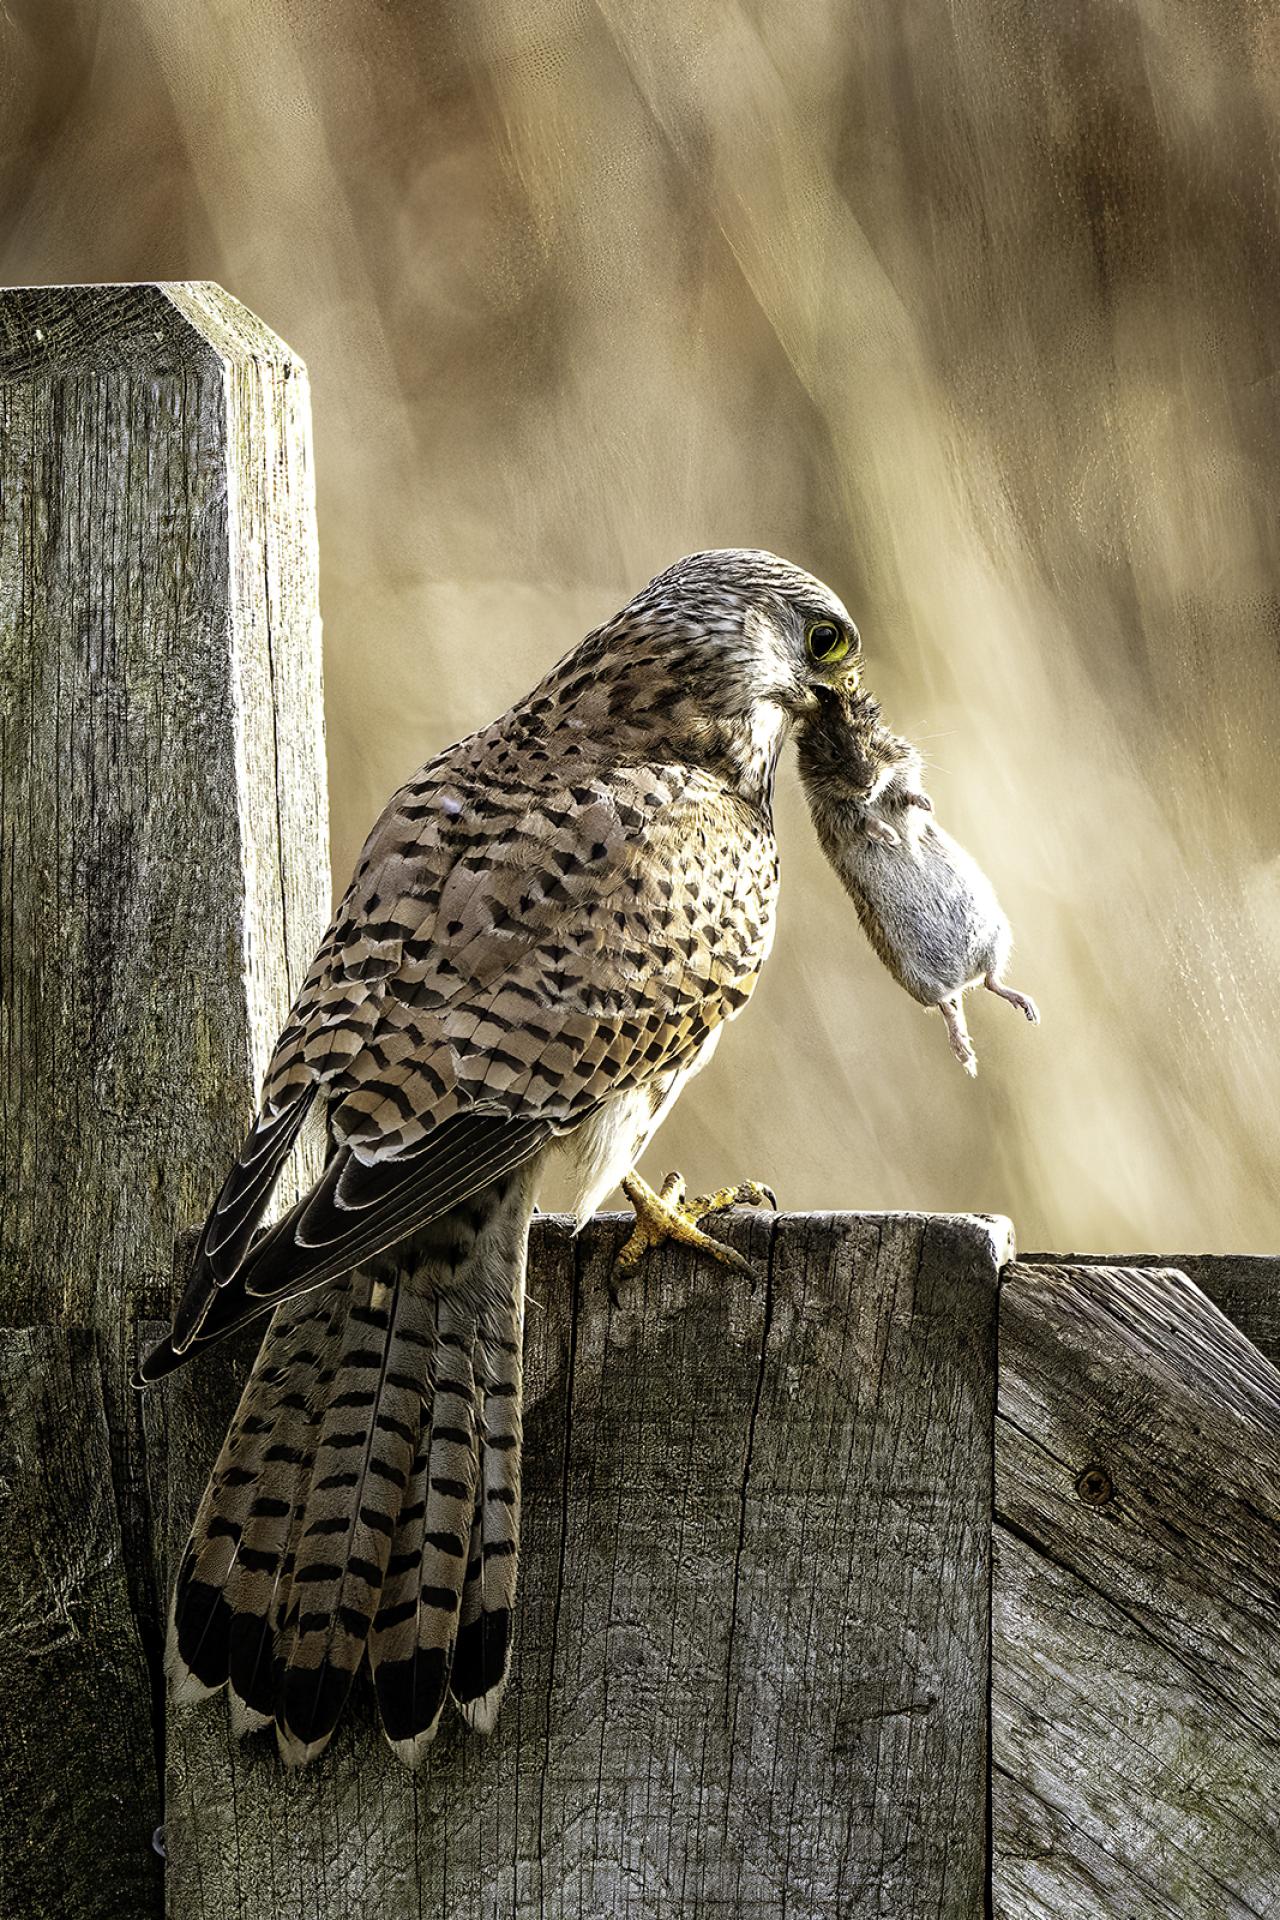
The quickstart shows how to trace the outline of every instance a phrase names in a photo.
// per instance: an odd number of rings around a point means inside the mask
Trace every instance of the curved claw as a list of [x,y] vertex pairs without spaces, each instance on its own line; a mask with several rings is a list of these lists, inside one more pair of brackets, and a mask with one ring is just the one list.
[[[732,1187],[720,1189],[709,1195],[697,1196],[685,1202],[684,1206],[695,1220],[710,1214],[727,1211],[738,1205],[766,1206],[774,1211],[778,1210],[777,1196],[772,1188],[762,1183],[749,1180]],[[678,1179],[679,1175],[669,1175],[668,1180]]]
[[761,1183],[750,1181],[706,1195],[685,1199],[683,1178],[676,1172],[668,1173],[658,1194],[639,1175],[633,1172],[620,1183],[636,1214],[636,1225],[616,1257],[615,1270],[625,1273],[633,1270],[649,1250],[669,1241],[687,1245],[710,1256],[755,1281],[756,1273],[750,1262],[735,1250],[701,1230],[698,1222],[710,1214],[726,1211],[739,1204],[767,1205],[777,1210],[776,1194]]

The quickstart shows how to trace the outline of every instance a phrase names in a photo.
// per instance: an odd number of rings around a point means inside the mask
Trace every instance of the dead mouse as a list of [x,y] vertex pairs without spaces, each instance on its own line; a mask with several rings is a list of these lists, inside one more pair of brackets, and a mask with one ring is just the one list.
[[974,860],[932,817],[932,804],[921,786],[922,760],[916,748],[881,725],[879,704],[861,690],[822,689],[817,710],[796,729],[800,774],[820,843],[854,903],[862,926],[885,965],[907,992],[925,1007],[938,1006],[945,1020],[953,1053],[972,1076],[977,1064],[964,1017],[962,994],[978,983],[1022,1010],[1030,1022],[1040,1021],[1034,1000],[1002,983],[1012,944],[1012,932],[991,884]]

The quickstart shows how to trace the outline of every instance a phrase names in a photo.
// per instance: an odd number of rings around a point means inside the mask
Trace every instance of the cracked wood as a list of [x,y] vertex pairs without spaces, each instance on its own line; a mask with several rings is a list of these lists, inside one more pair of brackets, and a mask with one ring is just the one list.
[[[517,1667],[495,1737],[487,1743],[450,1725],[416,1778],[399,1767],[360,1708],[314,1768],[290,1777],[262,1737],[234,1744],[221,1699],[171,1717],[168,1828],[172,1909],[186,1920],[377,1913],[385,1920],[526,1915],[735,1913],[756,1916],[979,1916],[985,1888],[990,1517],[998,1227],[969,1217],[739,1215],[723,1230],[759,1269],[757,1285],[680,1250],[660,1252],[611,1299],[609,1271],[624,1228],[600,1219],[575,1243],[556,1219],[535,1221],[526,1350],[526,1492]],[[164,1389],[171,1479],[169,1540],[182,1535],[237,1385],[216,1352]]]
[[[0,1325],[92,1328],[99,1363],[88,1399],[65,1398],[66,1443],[109,1468],[110,1486],[93,1507],[94,1526],[117,1528],[115,1557],[128,1582],[125,1618],[105,1617],[124,1591],[100,1584],[80,1642],[47,1661],[51,1714],[78,1658],[84,1718],[98,1719],[97,1663],[127,1638],[155,1659],[164,1598],[150,1572],[137,1401],[129,1386],[136,1313],[167,1309],[175,1233],[203,1216],[252,1111],[262,1064],[326,922],[329,896],[314,519],[306,369],[269,330],[218,287],[193,284],[0,290],[0,1105]],[[151,1834],[161,1817],[157,1755],[103,1728],[100,1767],[81,1770],[74,1810],[61,1805],[54,1742],[44,1778],[4,1783],[0,1851],[5,1878],[20,1873],[31,1913],[138,1915],[160,1911]],[[57,1806],[49,1849],[31,1855],[18,1813],[29,1796]],[[40,1755],[40,1720],[10,1726],[6,1758]],[[28,1452],[16,1501],[35,1504],[46,1467]],[[121,1721],[152,1709],[138,1663]],[[20,1543],[0,1546],[4,1578],[26,1579]],[[9,1713],[36,1714],[39,1687],[8,1696]],[[109,1825],[121,1857],[106,1869],[99,1848]],[[121,1904],[118,1876],[149,1895]]]
[[0,1911],[16,1920],[57,1915],[60,1920],[117,1920],[161,1911],[161,1865],[149,1843],[162,1812],[155,1792],[151,1694],[122,1561],[96,1342],[88,1331],[44,1327],[0,1330],[0,1782]]
[[1001,1296],[993,1678],[994,1912],[1006,1920],[1112,1920],[1123,1914],[1257,1920],[1280,1912],[1280,1373],[1182,1273],[1156,1267],[1017,1265],[1009,1268]]

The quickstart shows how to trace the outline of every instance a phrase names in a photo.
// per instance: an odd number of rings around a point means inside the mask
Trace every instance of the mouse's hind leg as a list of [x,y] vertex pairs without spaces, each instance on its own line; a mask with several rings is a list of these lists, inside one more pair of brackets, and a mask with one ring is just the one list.
[[976,1076],[977,1069],[976,1055],[972,1046],[965,1019],[961,995],[957,994],[938,1002],[939,1009],[945,1021],[952,1052],[970,1076]]
[[1032,998],[1003,984],[995,973],[991,972],[986,975],[983,984],[987,989],[1022,1011],[1029,1022],[1038,1025],[1040,1018],[1037,1006]]

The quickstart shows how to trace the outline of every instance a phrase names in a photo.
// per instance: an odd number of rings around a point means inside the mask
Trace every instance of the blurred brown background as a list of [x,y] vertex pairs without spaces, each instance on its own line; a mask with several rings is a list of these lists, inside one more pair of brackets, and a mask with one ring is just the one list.
[[310,363],[317,446],[335,868],[340,883],[384,797],[427,754],[503,709],[572,641],[678,553],[712,544],[766,545],[822,574],[855,612],[888,719],[924,743],[939,812],[995,877],[1019,937],[1012,979],[1042,1002],[1039,1033],[985,995],[970,1003],[982,1074],[972,1085],[949,1058],[944,1033],[882,974],[814,843],[788,763],[778,809],[785,872],[778,947],[753,1006],[665,1129],[648,1170],[679,1163],[698,1185],[749,1173],[773,1179],[787,1204],[1005,1210],[1025,1247],[1275,1248],[1280,918],[1276,508],[1280,9],[1248,0],[706,0],[478,0],[470,6],[363,0],[7,0],[0,21],[0,271],[7,282],[213,277],[262,314]]

